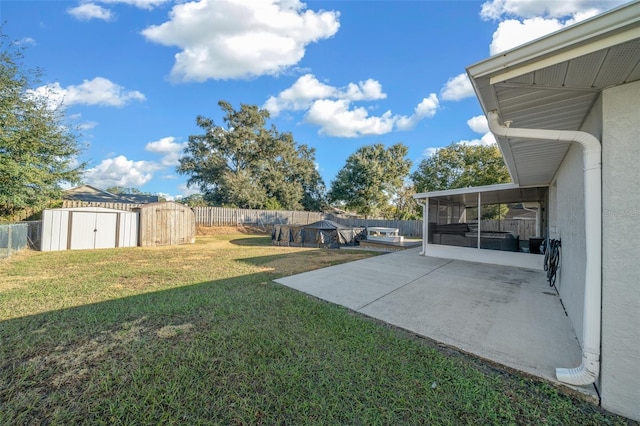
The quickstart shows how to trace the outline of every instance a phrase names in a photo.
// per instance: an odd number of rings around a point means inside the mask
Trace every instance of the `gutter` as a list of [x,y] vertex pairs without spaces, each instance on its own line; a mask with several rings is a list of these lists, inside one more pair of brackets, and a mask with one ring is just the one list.
[[599,376],[600,364],[601,324],[601,258],[602,254],[601,243],[602,236],[601,213],[602,206],[601,169],[601,145],[599,140],[587,132],[577,131],[513,128],[500,124],[498,112],[494,110],[487,114],[489,128],[496,136],[570,142],[575,142],[581,145],[583,149],[584,181],[586,265],[583,318],[582,363],[576,368],[556,368],[556,376],[559,381],[570,385],[583,386],[593,384]]

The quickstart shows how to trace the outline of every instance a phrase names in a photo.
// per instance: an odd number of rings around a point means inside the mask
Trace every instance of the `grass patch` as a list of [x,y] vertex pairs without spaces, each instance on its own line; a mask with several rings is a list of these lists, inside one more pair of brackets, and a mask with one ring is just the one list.
[[425,340],[271,282],[275,278],[375,255],[371,252],[277,247],[269,246],[269,237],[240,234],[200,235],[195,245],[155,248],[139,248],[57,252],[21,252],[0,263],[0,424],[435,424],[629,424],[624,419],[566,395],[551,386],[493,369],[471,358],[442,351]]

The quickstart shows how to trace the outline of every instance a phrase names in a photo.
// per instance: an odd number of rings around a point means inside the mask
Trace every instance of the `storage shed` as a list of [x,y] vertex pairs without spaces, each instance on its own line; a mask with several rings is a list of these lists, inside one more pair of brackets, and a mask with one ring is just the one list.
[[50,251],[128,247],[138,246],[138,214],[134,212],[97,207],[79,207],[77,208],[45,209],[42,214],[41,251]]
[[195,213],[187,206],[174,202],[164,202],[152,203],[133,209],[140,214],[139,239],[139,246],[155,246],[174,245],[195,243]]

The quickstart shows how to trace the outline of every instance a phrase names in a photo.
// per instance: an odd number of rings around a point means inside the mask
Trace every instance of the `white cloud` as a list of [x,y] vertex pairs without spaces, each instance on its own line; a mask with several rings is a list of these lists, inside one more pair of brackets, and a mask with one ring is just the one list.
[[478,145],[482,145],[486,146],[496,144],[495,136],[490,132],[485,134],[480,138],[479,139],[465,140],[461,140],[456,143],[460,144],[464,144],[477,146]]
[[79,85],[71,85],[64,88],[58,82],[39,87],[32,92],[37,96],[46,97],[52,107],[56,107],[60,105],[69,106],[76,104],[122,107],[131,101],[144,101],[146,98],[141,92],[133,90],[129,90],[102,77],[97,77],[92,80],[85,80]]
[[200,193],[199,187],[195,186],[191,187],[187,187],[187,185],[185,184],[180,184],[182,185],[178,185],[178,189],[181,193],[182,197],[187,197],[191,195],[198,194]]
[[272,96],[264,103],[263,108],[269,110],[272,116],[277,116],[282,110],[291,110],[296,111],[308,109],[315,99],[334,98],[338,89],[320,82],[316,77],[311,74],[307,74],[302,76],[290,87],[284,90],[276,97]]
[[107,22],[115,20],[115,16],[111,10],[100,5],[101,4],[111,5],[116,4],[124,4],[136,7],[142,9],[151,10],[156,7],[172,1],[170,0],[102,0],[86,1],[82,0],[78,6],[67,9],[67,13],[73,16],[80,21],[89,21],[93,19],[99,19]]
[[629,0],[562,0],[564,1],[552,0],[491,0],[485,2],[482,6],[480,16],[486,20],[496,20],[501,19],[506,16],[511,17],[531,18],[535,17],[554,18],[563,18],[584,12],[593,13],[594,10],[597,13],[607,10],[627,2]]
[[526,43],[596,15],[626,2],[625,0],[602,0],[598,1],[586,0],[567,0],[563,1],[549,0],[524,1],[520,0],[492,0],[484,3],[480,15],[484,20],[502,20],[493,35],[493,40],[490,46],[490,54],[494,55]]
[[420,121],[425,118],[429,118],[434,116],[439,106],[439,101],[436,94],[432,93],[428,98],[424,98],[414,109],[414,114],[408,117],[406,116],[401,116],[396,118],[396,125],[399,130],[408,130],[414,127]]
[[295,65],[303,58],[308,44],[333,36],[339,28],[339,13],[332,11],[313,11],[307,9],[305,4],[297,0],[280,1],[276,0],[201,0],[176,4],[170,13],[170,20],[162,24],[148,27],[141,32],[150,41],[169,46],[177,46],[181,51],[175,55],[175,62],[170,75],[176,80],[201,82],[210,79],[229,79],[248,78],[263,75],[276,75]]
[[452,101],[458,101],[475,95],[473,88],[467,74],[466,73],[462,73],[449,79],[441,91],[441,96],[443,100]]
[[365,100],[373,100],[384,99],[387,95],[383,93],[381,84],[378,81],[371,79],[357,83],[350,83],[345,87],[341,88],[325,84],[321,82],[312,74],[305,74],[299,78],[292,86],[284,90],[276,97],[272,96],[265,103],[262,107],[268,110],[274,117],[284,110],[298,111],[310,108],[314,101],[324,99]]
[[496,140],[494,136],[489,130],[488,122],[485,115],[480,115],[479,116],[475,116],[468,120],[467,124],[471,130],[479,134],[483,134],[480,138],[469,140],[462,140],[457,143],[472,145],[492,145],[496,143]]
[[350,110],[350,103],[347,99],[335,100],[324,99],[315,101],[307,113],[306,118],[307,122],[320,126],[319,133],[331,136],[348,137],[356,137],[368,135],[378,135],[389,133],[393,128],[394,120],[390,111],[385,112],[382,116],[377,117],[373,116],[369,116],[367,110],[361,106]]
[[489,132],[489,128],[487,118],[483,115],[478,115],[480,116],[475,116],[468,120],[467,124],[471,130],[472,130],[476,133],[480,133],[481,134]]
[[423,157],[428,158],[434,155],[440,148],[434,147],[429,147],[425,149],[422,154]]
[[[475,116],[467,120],[467,124],[472,131],[482,135],[481,137],[467,140],[460,140],[455,143],[459,144],[463,144],[475,146],[480,145],[486,146],[496,144],[497,142],[493,134],[489,130],[487,119],[483,114],[478,116]],[[443,147],[429,147],[424,150],[422,155],[425,159],[430,157]]]
[[33,46],[37,45],[36,40],[30,37],[25,37],[21,39],[16,41],[15,44],[19,46]]
[[339,92],[337,96],[341,98],[358,101],[361,100],[375,100],[387,98],[387,94],[383,93],[381,84],[378,81],[371,79],[357,83],[359,84],[350,83],[344,92]]
[[319,133],[331,136],[346,137],[356,137],[389,133],[395,129],[402,130],[410,129],[423,119],[434,115],[439,106],[439,102],[436,94],[430,94],[428,98],[424,98],[416,108],[411,116],[393,115],[390,110],[379,116],[370,116],[367,108],[352,105],[356,101],[373,101],[387,98],[387,94],[383,92],[381,83],[371,78],[357,83],[350,83],[343,87],[332,86],[321,82],[312,74],[307,74],[300,77],[292,86],[269,98],[262,107],[268,110],[272,116],[277,116],[283,111],[306,111],[305,122],[320,126]]
[[136,7],[142,9],[150,10],[161,5],[171,2],[173,0],[95,0],[98,2],[105,4],[124,4]]
[[175,138],[170,136],[161,139],[157,141],[147,143],[144,150],[163,155],[160,163],[164,166],[175,166],[179,164],[179,159],[187,143],[179,143],[175,142]]
[[522,21],[512,19],[501,22],[493,35],[493,39],[490,45],[490,55],[494,55],[499,53],[521,45],[563,28],[565,26],[556,19],[533,18]]
[[139,187],[145,184],[151,180],[154,172],[163,167],[156,163],[147,161],[135,161],[127,159],[124,155],[120,155],[114,158],[109,158],[104,160],[95,167],[87,169],[84,176],[84,180],[89,184],[101,188],[105,188],[113,186],[130,187]]
[[99,19],[105,21],[109,21],[113,20],[114,16],[111,11],[100,6],[94,3],[83,3],[75,7],[67,9],[67,13],[73,16],[77,19],[83,21],[88,21],[94,19]]
[[394,130],[407,130],[411,128],[424,118],[434,116],[439,104],[436,94],[431,94],[428,98],[424,98],[416,108],[411,116],[393,115],[391,111],[387,111],[380,116],[370,116],[367,110],[363,107],[352,107],[350,99],[340,99],[336,100],[324,99],[314,101],[305,117],[305,121],[320,127],[319,133],[339,137],[358,137],[370,135],[380,135],[388,133]]
[[95,128],[98,124],[97,122],[93,121],[86,121],[88,122],[84,122],[79,125],[80,130],[89,130]]
[[183,197],[179,196],[174,196],[167,193],[162,192],[158,192],[157,194],[159,197],[163,197],[165,200],[170,201],[175,201],[177,197],[179,199]]

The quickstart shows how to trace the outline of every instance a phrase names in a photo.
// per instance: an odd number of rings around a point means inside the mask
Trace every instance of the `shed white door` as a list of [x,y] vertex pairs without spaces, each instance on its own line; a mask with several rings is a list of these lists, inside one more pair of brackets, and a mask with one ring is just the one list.
[[117,246],[117,231],[118,213],[71,212],[71,233],[69,241],[69,249],[73,250],[78,249],[113,248]]

